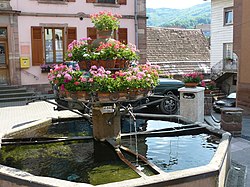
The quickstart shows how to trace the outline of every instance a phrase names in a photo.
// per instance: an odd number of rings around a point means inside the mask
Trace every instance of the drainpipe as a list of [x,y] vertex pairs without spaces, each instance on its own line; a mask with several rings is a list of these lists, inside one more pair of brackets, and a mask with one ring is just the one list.
[[134,7],[134,9],[135,13],[134,11],[135,15],[135,44],[137,47],[138,49],[138,9],[137,11],[138,0],[135,0]]

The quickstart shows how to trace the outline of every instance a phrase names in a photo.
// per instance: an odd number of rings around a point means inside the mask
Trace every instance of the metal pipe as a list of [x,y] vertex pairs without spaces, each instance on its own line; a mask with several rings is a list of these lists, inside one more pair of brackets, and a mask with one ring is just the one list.
[[90,115],[86,114],[83,114],[79,112],[73,110],[69,108],[64,106],[50,101],[44,98],[39,97],[35,99],[33,99],[33,100],[26,103],[27,104],[31,102],[35,102],[33,101],[38,100],[44,101],[51,104],[58,106],[62,108],[70,111],[82,116],[84,118],[91,122],[91,118]]
[[80,137],[80,136],[78,137],[67,137],[49,138],[45,138],[47,137],[41,138],[43,137],[37,138],[20,138],[14,139],[16,138],[3,138],[2,140],[2,144],[3,146],[12,145],[31,145],[42,144],[55,143],[69,141],[85,140],[89,140],[94,138],[91,136],[84,136]]

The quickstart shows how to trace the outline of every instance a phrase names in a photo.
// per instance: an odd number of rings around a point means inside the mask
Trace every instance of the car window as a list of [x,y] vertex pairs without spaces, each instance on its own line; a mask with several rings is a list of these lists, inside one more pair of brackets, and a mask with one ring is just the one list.
[[236,99],[236,93],[232,93],[228,95],[227,98],[231,98]]

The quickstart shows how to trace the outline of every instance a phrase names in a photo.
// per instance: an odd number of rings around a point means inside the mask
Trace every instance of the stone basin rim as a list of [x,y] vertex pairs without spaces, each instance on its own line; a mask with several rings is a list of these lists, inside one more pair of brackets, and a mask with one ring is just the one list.
[[[212,127],[204,123],[195,123],[205,128],[209,131],[214,134],[220,135],[221,139],[219,144],[213,157],[210,162],[206,165],[193,168],[176,171],[167,173],[163,173],[156,175],[152,176],[140,177],[140,178],[106,184],[100,185],[96,185],[102,187],[110,187],[115,185],[118,187],[128,187],[152,185],[156,183],[165,183],[174,182],[174,183],[178,180],[179,184],[184,178],[196,178],[200,176],[205,176],[216,175],[222,169],[223,165],[227,158],[230,148],[231,134],[222,130]],[[52,186],[56,186],[79,187],[88,187],[93,185],[85,183],[80,183],[67,181],[59,179],[48,177],[36,176],[18,169],[9,167],[8,166],[0,165],[0,181],[3,179],[13,181],[17,183],[24,184],[34,184],[37,186],[45,186],[43,187]],[[15,134],[25,129],[34,127],[38,125],[43,124],[52,123],[52,118],[46,118],[39,120],[28,123],[23,126],[15,128],[10,131],[0,135],[0,139],[12,134]],[[65,119],[63,118],[56,118],[59,119]]]

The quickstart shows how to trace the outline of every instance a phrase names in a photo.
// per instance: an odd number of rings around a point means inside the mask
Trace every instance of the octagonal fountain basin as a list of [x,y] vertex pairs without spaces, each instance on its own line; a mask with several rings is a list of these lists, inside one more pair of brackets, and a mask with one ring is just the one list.
[[73,119],[60,119],[55,120],[49,119],[41,120],[15,126],[12,131],[2,137],[2,141],[0,153],[0,186],[8,187],[9,186],[58,186],[62,187],[81,186],[157,186],[224,186],[225,179],[230,165],[230,157],[229,153],[230,143],[230,134],[210,127],[205,124],[199,123],[188,123],[185,119],[180,116],[150,115],[145,114],[136,114],[136,122],[128,117],[123,117],[121,120],[122,131],[121,138],[118,143],[112,139],[102,142],[95,141],[92,137],[92,127],[89,122],[81,118]]

